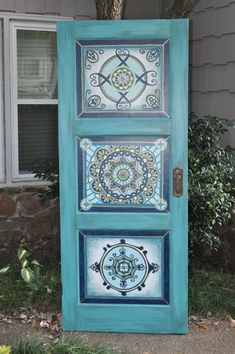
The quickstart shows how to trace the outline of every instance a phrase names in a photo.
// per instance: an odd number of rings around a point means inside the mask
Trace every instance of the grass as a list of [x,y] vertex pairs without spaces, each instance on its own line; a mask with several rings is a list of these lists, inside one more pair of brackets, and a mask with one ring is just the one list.
[[[0,311],[8,312],[16,310],[22,307],[31,307],[41,312],[52,311],[60,311],[61,288],[60,283],[60,275],[59,270],[46,272],[44,268],[44,274],[33,284],[26,284],[20,277],[18,272],[12,272],[0,276]],[[189,313],[192,315],[206,315],[209,311],[215,316],[219,316],[230,315],[235,317],[235,278],[234,273],[228,273],[214,269],[208,269],[191,266],[189,281]]]
[[56,343],[46,343],[42,340],[30,339],[26,341],[22,341],[15,347],[11,348],[11,354],[115,354],[114,350],[105,346],[96,345],[92,345],[88,344],[85,340],[76,336],[72,336],[68,338],[63,338],[59,339]]
[[220,270],[210,269],[198,269],[194,267],[190,272],[189,281],[189,311],[191,315],[206,315],[209,311],[214,316],[221,316],[230,315],[235,317],[235,273],[226,273]]
[[36,308],[34,309],[46,312],[47,310],[52,311],[60,310],[61,288],[60,278],[60,274],[59,270],[56,270],[48,272],[43,271],[40,277],[37,278],[35,282],[28,284],[24,282],[19,273],[20,271],[12,270],[8,273],[4,274],[0,274],[0,311],[6,312],[16,310],[22,307],[28,308],[29,307]]

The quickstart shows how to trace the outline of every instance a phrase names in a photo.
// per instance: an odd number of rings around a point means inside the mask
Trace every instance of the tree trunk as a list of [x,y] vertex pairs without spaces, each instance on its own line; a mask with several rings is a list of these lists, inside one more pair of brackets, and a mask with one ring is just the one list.
[[128,0],[95,0],[96,4],[97,18],[97,20],[105,20],[120,19],[124,18],[125,14],[126,2]]
[[172,19],[177,18],[184,18],[188,17],[189,14],[193,8],[199,1],[200,0],[173,0],[170,4],[168,8],[166,8],[163,12],[163,18],[168,18]]

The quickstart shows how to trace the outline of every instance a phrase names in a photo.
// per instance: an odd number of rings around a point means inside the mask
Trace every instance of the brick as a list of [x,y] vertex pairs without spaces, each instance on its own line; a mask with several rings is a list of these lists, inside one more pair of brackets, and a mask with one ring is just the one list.
[[20,225],[16,222],[12,220],[6,220],[2,222],[0,222],[0,232],[6,232],[14,230],[20,230]]
[[29,193],[25,192],[27,193],[23,193],[17,196],[17,201],[19,202],[22,215],[32,215],[39,212],[44,209],[46,205],[42,203],[39,196],[35,194]]
[[16,210],[16,204],[15,200],[12,199],[8,194],[4,193],[0,193],[0,215],[6,216],[10,216],[14,214],[15,214]]
[[30,237],[32,238],[36,237],[37,238],[48,236],[52,233],[52,221],[50,217],[41,217],[43,218],[39,218],[35,219],[31,222],[26,225],[26,229]]

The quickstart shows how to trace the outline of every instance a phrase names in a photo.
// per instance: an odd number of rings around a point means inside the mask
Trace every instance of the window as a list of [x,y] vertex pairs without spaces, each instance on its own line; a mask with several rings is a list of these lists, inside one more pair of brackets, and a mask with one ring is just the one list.
[[0,13],[0,188],[11,186],[38,185],[45,184],[40,180],[35,179],[32,172],[33,162],[41,158],[53,158],[58,155],[57,128],[58,124],[57,97],[57,61],[56,38],[56,20],[72,20],[71,16],[67,17],[10,13]]
[[18,21],[11,24],[12,42],[11,48],[12,56],[11,64],[12,70],[11,86],[13,129],[12,153],[13,159],[13,180],[26,179],[33,179],[32,167],[35,160],[41,158],[55,158],[58,152],[57,145],[57,72],[56,39],[55,26],[27,23],[19,23]]

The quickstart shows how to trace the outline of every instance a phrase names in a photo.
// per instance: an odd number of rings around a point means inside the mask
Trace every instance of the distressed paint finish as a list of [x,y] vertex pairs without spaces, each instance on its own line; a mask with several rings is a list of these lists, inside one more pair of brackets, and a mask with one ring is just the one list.
[[[59,120],[61,219],[62,272],[63,292],[63,326],[65,330],[162,333],[187,333],[187,327],[187,92],[188,62],[188,20],[151,20],[149,21],[95,21],[68,22],[58,23],[59,85]],[[169,117],[145,117],[144,113],[136,118],[129,115],[125,119],[118,117],[108,119],[99,117],[91,118],[77,118],[76,95],[76,55],[75,40],[119,40],[123,39],[136,40],[147,40],[148,38],[157,39],[169,39],[170,77]],[[101,136],[114,136],[169,136],[171,149],[169,167],[169,198],[170,208],[168,213],[131,212],[79,212],[77,198],[79,194],[77,183],[77,137]],[[138,303],[81,303],[79,268],[80,263],[78,230],[91,230],[98,238],[102,230],[117,230],[121,229],[130,230],[144,230],[150,233],[159,230],[166,230],[169,234],[169,303],[159,304],[149,302],[145,304]],[[184,196],[178,198],[173,196],[172,172],[175,167],[183,168],[184,172]]]

